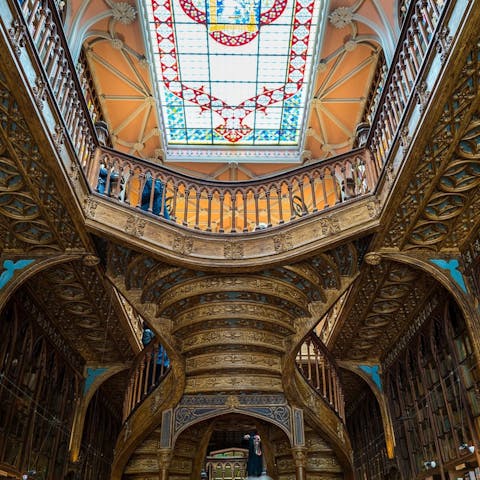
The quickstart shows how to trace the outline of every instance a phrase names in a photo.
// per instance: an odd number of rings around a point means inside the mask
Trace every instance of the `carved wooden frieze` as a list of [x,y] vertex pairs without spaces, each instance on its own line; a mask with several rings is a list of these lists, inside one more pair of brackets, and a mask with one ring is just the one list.
[[[478,41],[469,53],[451,94],[451,100],[445,103],[443,110],[432,130],[432,134],[422,153],[417,156],[420,160],[402,197],[402,201],[391,218],[390,225],[385,230],[384,247],[397,249],[420,248],[437,251],[442,248],[458,248],[465,241],[465,232],[469,231],[477,226],[480,194],[476,163],[480,165],[480,152],[478,148],[478,137],[479,113],[475,106],[474,99],[478,97],[478,84],[475,79],[480,69]],[[423,105],[428,99],[428,93],[424,87],[417,91],[419,100]]]
[[0,73],[0,94],[2,98],[0,105],[0,111],[4,119],[0,128],[0,136],[2,140],[0,146],[0,181],[2,185],[0,214],[7,219],[8,229],[3,232],[4,247],[14,250],[27,251],[47,248],[53,250],[82,249],[83,245],[64,203],[58,194],[54,180],[50,174],[46,160],[42,156],[38,146],[30,130],[29,124],[6,83],[5,79]]
[[276,371],[280,374],[281,368],[281,362],[279,357],[260,353],[232,352],[217,354],[205,354],[187,358],[186,363],[186,368],[187,372],[193,372],[197,370],[212,369],[221,365],[222,368],[238,368],[247,369],[255,366],[256,369],[263,368]]
[[[272,305],[266,305],[237,301],[228,303],[218,302],[216,303],[212,302],[206,305],[198,305],[186,311],[181,311],[175,318],[175,322],[174,331],[181,335],[184,330],[191,331],[199,323],[200,327],[213,328],[217,321],[232,318],[238,318],[237,323],[240,326],[247,326],[247,322],[256,328],[265,329],[269,328],[268,324],[272,324],[271,328],[280,330],[279,333],[286,334],[293,332],[293,319],[291,314],[287,310],[283,310]],[[212,326],[209,326],[208,322],[212,322]],[[261,320],[256,326],[255,322]]]
[[263,332],[250,329],[242,329],[236,328],[232,329],[203,331],[192,335],[183,339],[183,351],[187,352],[195,348],[220,345],[244,345],[261,346],[278,350],[283,350],[282,344],[284,339],[279,335],[269,332]]

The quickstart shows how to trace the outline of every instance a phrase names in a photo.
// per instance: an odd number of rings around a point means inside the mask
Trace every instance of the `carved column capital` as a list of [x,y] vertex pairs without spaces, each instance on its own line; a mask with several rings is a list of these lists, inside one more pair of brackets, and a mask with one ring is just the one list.
[[307,463],[307,447],[303,446],[296,446],[292,448],[292,454],[296,468],[305,468]]
[[159,480],[168,480],[168,472],[172,456],[172,448],[160,448],[157,455],[159,471]]

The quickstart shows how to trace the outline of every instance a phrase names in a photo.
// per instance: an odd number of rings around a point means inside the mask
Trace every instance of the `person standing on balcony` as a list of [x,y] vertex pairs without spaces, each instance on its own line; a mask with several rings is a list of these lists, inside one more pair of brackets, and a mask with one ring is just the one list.
[[261,439],[256,430],[248,434],[244,435],[244,443],[248,445],[248,450],[249,452],[247,462],[247,474],[248,478],[253,477],[261,477],[263,470],[263,453]]

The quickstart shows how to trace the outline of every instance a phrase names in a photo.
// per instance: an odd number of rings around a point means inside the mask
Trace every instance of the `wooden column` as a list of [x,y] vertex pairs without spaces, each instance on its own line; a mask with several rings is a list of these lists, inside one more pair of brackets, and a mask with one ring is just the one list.
[[304,446],[296,446],[292,448],[292,453],[295,465],[296,471],[296,480],[306,480],[306,474],[307,452],[307,448]]
[[159,479],[160,480],[168,480],[169,474],[169,468],[171,460],[172,454],[172,448],[161,448],[158,452]]

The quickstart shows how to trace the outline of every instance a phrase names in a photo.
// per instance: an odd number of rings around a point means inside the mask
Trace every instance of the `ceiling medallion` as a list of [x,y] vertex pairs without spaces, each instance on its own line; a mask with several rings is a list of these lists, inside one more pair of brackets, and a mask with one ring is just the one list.
[[349,7],[339,7],[329,15],[329,19],[331,23],[335,28],[340,29],[345,27],[352,23],[353,19],[353,10]]
[[125,25],[129,25],[129,24],[133,23],[136,17],[136,12],[135,8],[131,5],[125,2],[120,2],[118,3],[113,3],[111,7],[112,9],[112,15],[115,20]]

